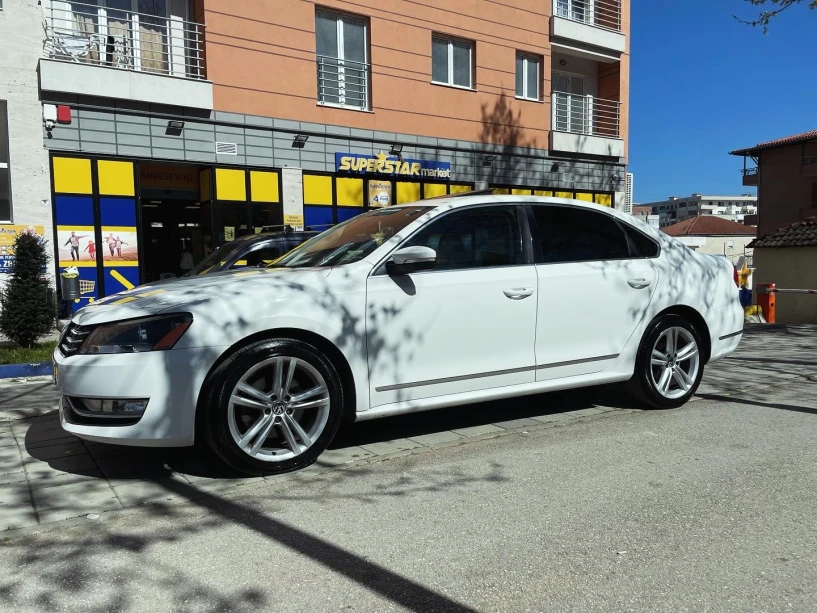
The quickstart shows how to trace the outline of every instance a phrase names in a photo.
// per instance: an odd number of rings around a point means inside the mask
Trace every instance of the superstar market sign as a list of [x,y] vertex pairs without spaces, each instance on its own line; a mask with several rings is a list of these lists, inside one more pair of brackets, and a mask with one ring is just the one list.
[[398,177],[407,177],[449,179],[451,174],[451,163],[423,160],[403,159],[380,152],[377,156],[337,152],[335,155],[336,159],[336,171],[346,173],[362,175],[374,175]]

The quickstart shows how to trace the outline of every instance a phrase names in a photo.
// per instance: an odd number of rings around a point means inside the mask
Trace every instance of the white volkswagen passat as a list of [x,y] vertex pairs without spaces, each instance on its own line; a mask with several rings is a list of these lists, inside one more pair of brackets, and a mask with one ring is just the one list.
[[101,300],[79,311],[65,331],[54,357],[63,429],[85,439],[125,445],[185,446],[202,437],[222,459],[245,473],[266,474],[306,467],[327,447],[343,419],[357,420],[626,380],[640,404],[656,408],[675,408],[688,400],[698,387],[705,365],[735,350],[741,337],[744,317],[729,260],[699,253],[627,215],[602,207],[563,199],[503,196],[466,196],[380,209],[355,217],[301,245],[268,268],[214,274],[155,287],[145,286]]

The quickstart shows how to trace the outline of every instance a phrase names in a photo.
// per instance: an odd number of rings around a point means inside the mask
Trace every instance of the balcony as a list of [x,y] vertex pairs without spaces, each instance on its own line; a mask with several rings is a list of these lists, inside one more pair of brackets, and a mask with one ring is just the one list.
[[621,0],[553,0],[553,14],[550,33],[554,45],[582,56],[603,61],[617,61],[626,49],[626,37],[622,30],[621,9]]
[[624,141],[619,137],[621,102],[588,95],[571,94],[564,92],[552,92],[552,125],[550,150],[613,157],[624,157]]
[[[154,5],[169,8],[162,14],[150,14],[112,8],[112,0],[100,0],[98,5],[64,0],[51,0],[44,13],[44,57],[40,62],[40,86],[42,90],[179,105],[181,100],[185,106],[212,109],[212,84],[205,80],[204,53],[204,25],[186,20],[187,6],[180,0]],[[116,1],[116,7],[131,3]]]
[[742,186],[758,186],[758,181],[759,175],[757,166],[754,168],[744,168],[742,171]]
[[362,110],[369,110],[369,64],[319,55],[317,59],[318,102],[323,105]]

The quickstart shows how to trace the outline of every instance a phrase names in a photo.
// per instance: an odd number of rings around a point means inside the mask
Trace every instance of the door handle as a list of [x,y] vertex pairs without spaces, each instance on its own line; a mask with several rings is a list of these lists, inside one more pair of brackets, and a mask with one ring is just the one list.
[[509,298],[515,300],[520,300],[530,296],[534,293],[534,289],[530,288],[515,288],[513,289],[507,289],[503,291],[504,295]]
[[643,289],[651,285],[651,280],[643,278],[633,279],[628,280],[628,284],[632,287],[636,289]]

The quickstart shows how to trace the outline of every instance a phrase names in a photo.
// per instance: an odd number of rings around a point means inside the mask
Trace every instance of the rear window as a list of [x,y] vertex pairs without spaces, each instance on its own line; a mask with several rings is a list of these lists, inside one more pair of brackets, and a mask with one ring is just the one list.
[[634,257],[654,258],[658,256],[660,249],[657,243],[635,228],[626,223],[621,223],[628,238],[631,243],[631,251]]

